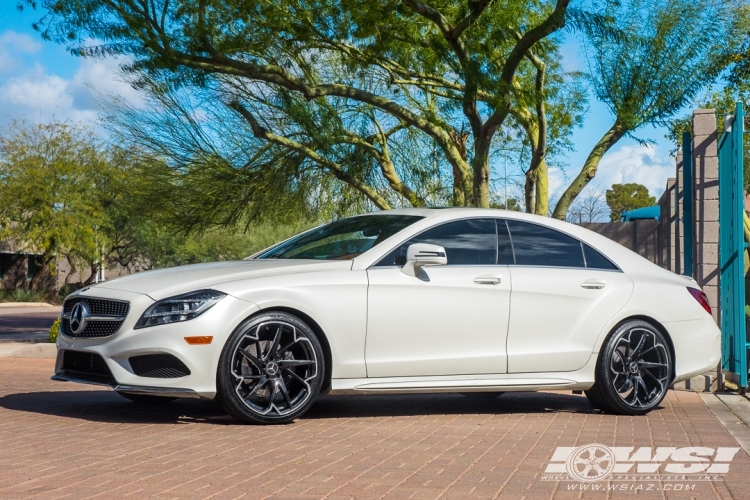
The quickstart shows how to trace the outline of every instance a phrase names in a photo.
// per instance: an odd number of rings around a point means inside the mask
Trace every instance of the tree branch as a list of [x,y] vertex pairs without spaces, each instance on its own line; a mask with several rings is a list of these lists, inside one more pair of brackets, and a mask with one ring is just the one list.
[[[557,0],[555,9],[542,23],[523,34],[514,47],[507,59],[499,80],[505,85],[501,90],[506,100],[512,90],[513,79],[519,65],[530,49],[539,41],[563,27],[565,23],[565,16],[570,0]],[[508,113],[507,106],[501,106],[488,118],[483,127],[483,133],[493,132],[502,124]]]
[[254,135],[258,138],[266,140],[287,148],[301,154],[329,170],[335,177],[350,185],[359,191],[369,199],[379,208],[383,210],[391,209],[390,204],[372,187],[347,173],[339,164],[321,156],[315,151],[298,142],[292,140],[285,137],[279,136],[262,127],[252,113],[240,103],[236,100],[228,103],[229,107],[234,110],[249,123]]

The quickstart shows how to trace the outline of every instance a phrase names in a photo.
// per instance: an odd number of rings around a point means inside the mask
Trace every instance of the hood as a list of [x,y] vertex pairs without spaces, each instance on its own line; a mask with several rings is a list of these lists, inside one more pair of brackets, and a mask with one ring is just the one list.
[[352,261],[299,260],[267,259],[263,260],[229,261],[192,265],[135,273],[98,284],[91,288],[92,292],[102,288],[132,292],[149,295],[154,301],[195,290],[212,288],[222,283],[274,275],[329,271],[342,271],[351,269]]

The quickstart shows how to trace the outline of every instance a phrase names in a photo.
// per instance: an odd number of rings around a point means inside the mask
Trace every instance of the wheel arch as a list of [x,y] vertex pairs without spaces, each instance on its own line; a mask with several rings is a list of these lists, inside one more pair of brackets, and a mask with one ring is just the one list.
[[324,355],[325,369],[323,385],[320,392],[325,393],[329,392],[331,388],[332,372],[332,353],[329,341],[323,330],[315,320],[307,314],[297,309],[289,307],[278,306],[274,306],[266,309],[261,309],[249,317],[253,317],[259,314],[273,312],[282,312],[296,316],[310,326],[316,335],[321,345]]

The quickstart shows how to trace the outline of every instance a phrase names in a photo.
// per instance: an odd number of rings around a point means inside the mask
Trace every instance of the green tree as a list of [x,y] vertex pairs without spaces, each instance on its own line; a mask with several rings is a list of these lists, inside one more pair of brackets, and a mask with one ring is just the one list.
[[[108,225],[106,206],[122,172],[116,165],[116,158],[108,156],[102,144],[93,138],[90,130],[64,123],[32,125],[26,122],[14,122],[0,133],[0,238],[12,239],[27,252],[40,254],[41,268],[55,274],[55,257],[66,257],[73,268],[92,269],[92,277],[106,240]],[[34,290],[41,286],[40,279],[46,273],[38,272],[30,284]]]
[[[545,120],[537,104],[544,93],[549,110],[553,110],[556,83],[541,89],[538,80],[555,82],[558,39],[553,36],[565,25],[590,30],[604,22],[600,15],[569,7],[569,0],[530,3],[517,0],[456,2],[450,1],[389,0],[382,2],[350,0],[192,2],[155,0],[136,3],[124,0],[45,0],[40,3],[47,13],[37,26],[45,37],[66,45],[73,53],[85,56],[126,55],[133,61],[126,67],[140,84],[150,79],[167,87],[194,86],[212,92],[212,96],[239,116],[255,138],[275,147],[263,152],[286,157],[278,160],[294,169],[315,167],[342,182],[381,209],[393,206],[376,183],[381,183],[410,204],[419,206],[430,196],[390,166],[386,146],[414,132],[421,136],[424,151],[438,151],[451,179],[453,205],[490,206],[491,157],[501,129],[512,126],[513,118],[523,127],[533,148],[530,170],[542,169],[548,148]],[[562,106],[548,116],[563,123],[574,123]],[[377,176],[359,160],[351,167],[337,158],[369,158]],[[546,200],[545,183],[539,182],[541,198]],[[36,6],[36,1],[28,0],[25,5]]]
[[652,206],[657,203],[655,197],[651,196],[645,186],[635,183],[627,183],[625,184],[613,184],[611,189],[606,190],[606,202],[611,211],[610,216],[612,221],[619,221],[622,213],[634,209]]
[[689,103],[701,91],[711,84],[726,64],[739,28],[738,19],[744,16],[745,6],[731,0],[713,0],[698,2],[691,0],[628,0],[609,4],[602,14],[613,20],[619,36],[603,36],[597,32],[587,32],[585,48],[590,65],[590,79],[597,98],[606,105],[614,116],[614,122],[592,149],[583,165],[563,194],[554,209],[553,216],[563,220],[572,203],[585,186],[594,178],[602,156],[623,137],[632,134],[646,124],[666,125],[671,117]]

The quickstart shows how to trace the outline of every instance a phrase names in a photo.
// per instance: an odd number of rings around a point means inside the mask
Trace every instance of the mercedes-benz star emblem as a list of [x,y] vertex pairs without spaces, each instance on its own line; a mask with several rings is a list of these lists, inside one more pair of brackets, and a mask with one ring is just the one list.
[[84,331],[87,325],[89,314],[90,316],[90,311],[86,302],[78,302],[72,309],[70,320],[70,326],[71,330],[74,334],[78,334]]

